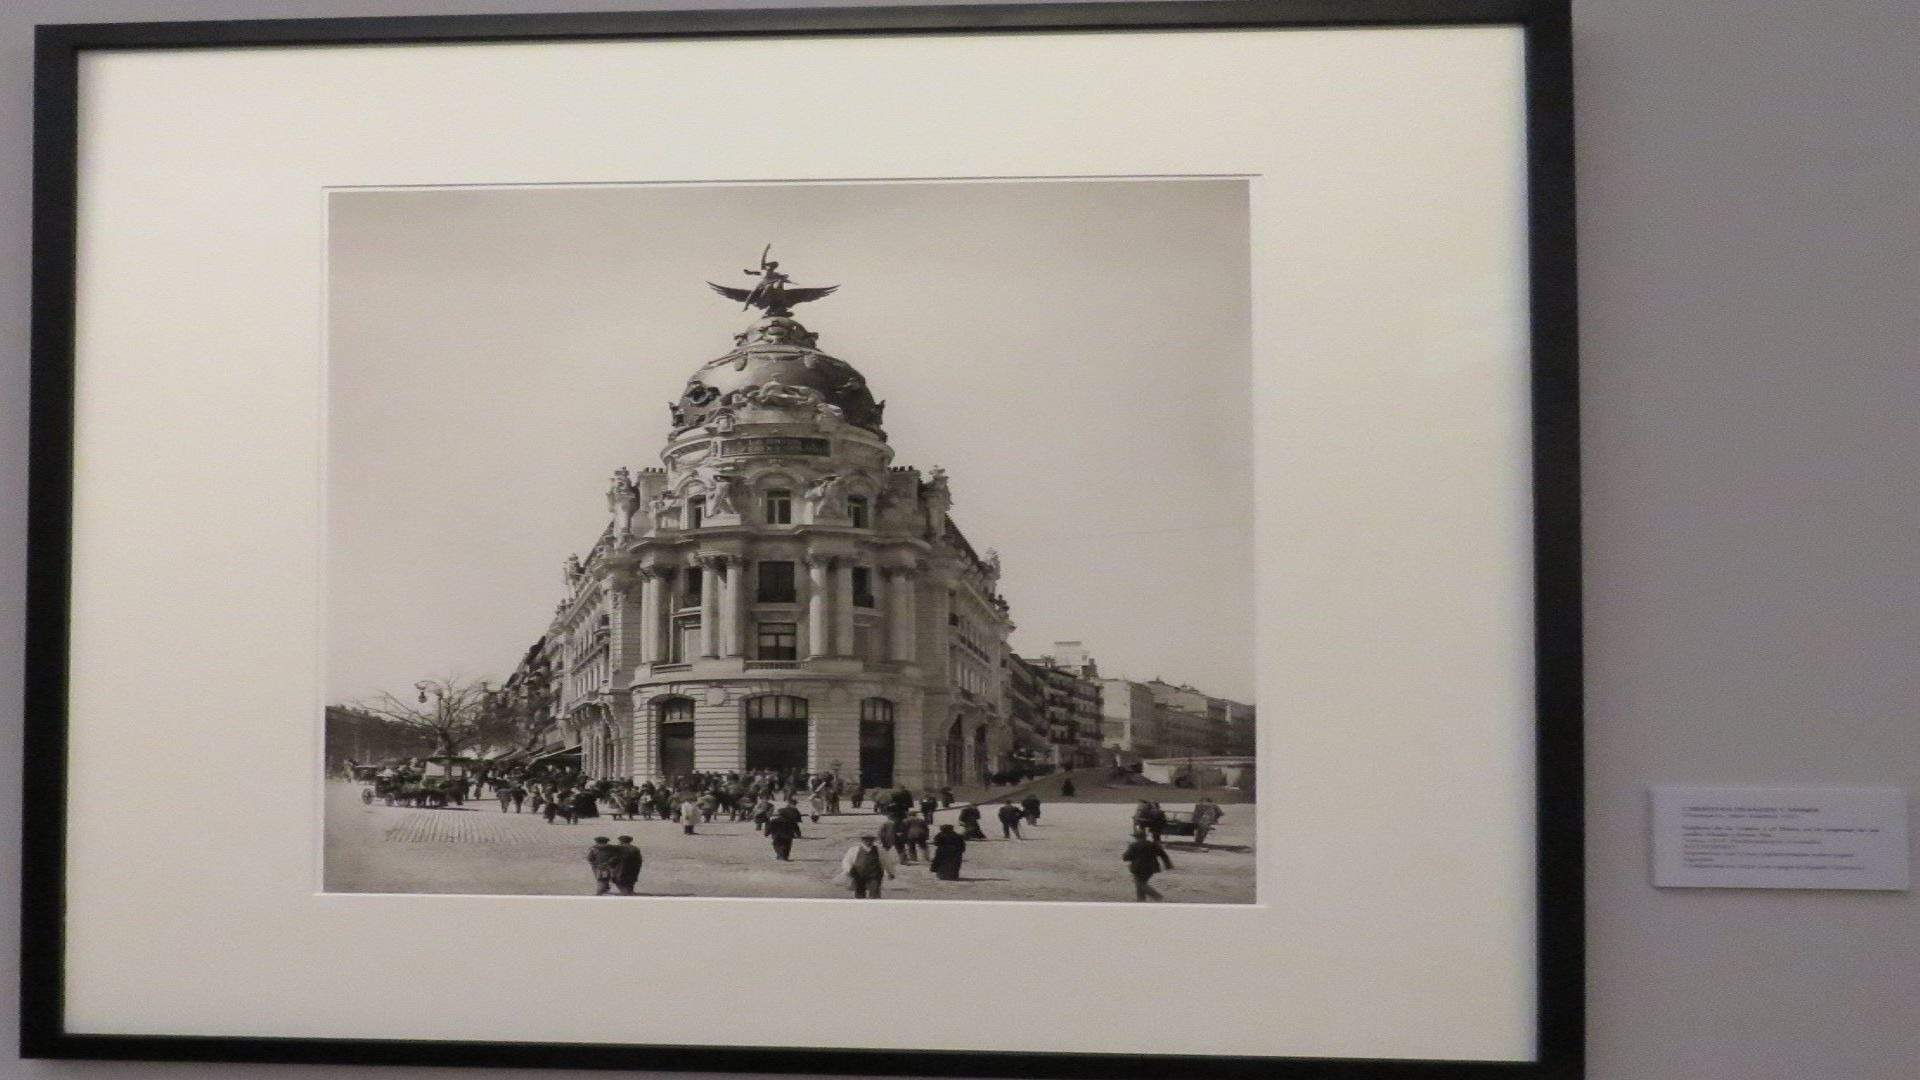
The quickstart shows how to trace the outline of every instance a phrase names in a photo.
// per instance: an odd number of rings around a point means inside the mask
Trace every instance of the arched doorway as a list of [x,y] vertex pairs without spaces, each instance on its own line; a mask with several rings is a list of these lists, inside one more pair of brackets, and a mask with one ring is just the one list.
[[895,758],[895,723],[893,702],[882,698],[867,698],[861,702],[859,772],[861,785],[868,788],[890,787],[894,782]]
[[744,704],[746,735],[745,768],[750,771],[769,770],[782,772],[808,769],[808,699],[787,695],[763,695],[746,699]]
[[955,717],[947,733],[944,751],[944,779],[947,784],[965,784],[965,740],[961,718]]
[[694,768],[695,727],[693,699],[684,697],[669,697],[657,701],[654,706],[659,748],[660,776],[669,780],[689,776]]

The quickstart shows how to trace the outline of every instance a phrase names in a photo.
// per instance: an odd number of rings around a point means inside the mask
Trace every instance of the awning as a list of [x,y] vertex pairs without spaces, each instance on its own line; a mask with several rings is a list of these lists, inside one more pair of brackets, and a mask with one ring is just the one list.
[[535,754],[528,762],[537,762],[571,754],[578,755],[582,752],[579,743],[571,746],[557,748]]

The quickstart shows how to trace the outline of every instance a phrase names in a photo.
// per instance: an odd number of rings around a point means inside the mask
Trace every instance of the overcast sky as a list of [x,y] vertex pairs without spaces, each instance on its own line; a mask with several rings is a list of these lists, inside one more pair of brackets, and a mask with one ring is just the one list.
[[702,282],[742,285],[766,242],[798,285],[841,285],[840,293],[796,310],[824,350],[856,366],[882,400],[896,464],[949,470],[957,522],[978,550],[999,549],[1019,653],[1044,654],[1055,640],[1083,640],[1106,674],[1189,682],[1210,693],[1252,701],[1252,493],[1247,192],[1240,180],[649,186],[336,192],[329,208],[329,700],[354,700],[444,674],[500,680],[541,633],[562,593],[562,560],[589,547],[608,520],[604,494],[615,466],[653,467],[669,431],[667,406],[700,363],[724,353],[749,318]]

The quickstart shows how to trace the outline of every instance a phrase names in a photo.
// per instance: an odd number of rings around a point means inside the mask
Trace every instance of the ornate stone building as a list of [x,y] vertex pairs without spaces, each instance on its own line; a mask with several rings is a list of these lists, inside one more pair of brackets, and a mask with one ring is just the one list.
[[911,786],[975,780],[1011,745],[1001,672],[1012,622],[998,590],[999,558],[978,555],[948,516],[952,502],[947,475],[894,465],[878,402],[857,369],[817,348],[817,336],[791,317],[790,305],[831,290],[792,290],[769,268],[768,285],[729,293],[766,313],[735,338],[734,348],[696,368],[671,411],[671,429],[654,468],[616,470],[606,495],[610,524],[586,553],[565,560],[566,591],[543,641],[558,709],[590,775],[658,779],[692,772],[800,768]]

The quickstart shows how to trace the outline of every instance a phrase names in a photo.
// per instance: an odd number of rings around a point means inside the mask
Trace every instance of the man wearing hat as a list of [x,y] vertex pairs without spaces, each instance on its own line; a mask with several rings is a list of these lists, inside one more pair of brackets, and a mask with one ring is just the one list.
[[594,838],[593,844],[586,853],[586,858],[594,875],[596,883],[595,895],[604,895],[610,892],[614,881],[614,867],[619,855],[617,849],[611,846],[609,837],[600,836]]
[[895,877],[895,866],[892,853],[877,847],[875,834],[860,835],[857,843],[848,849],[843,858],[837,880],[850,884],[855,898],[881,898],[882,877],[890,879]]

